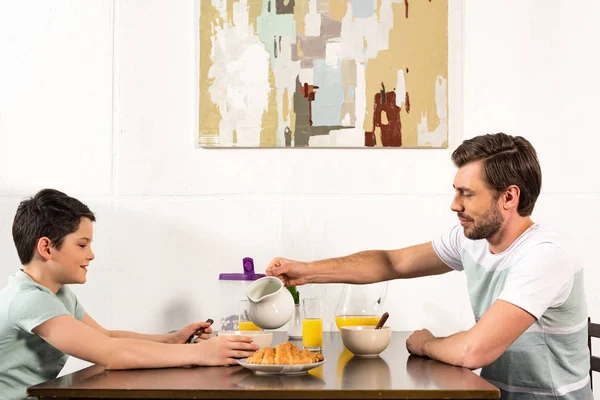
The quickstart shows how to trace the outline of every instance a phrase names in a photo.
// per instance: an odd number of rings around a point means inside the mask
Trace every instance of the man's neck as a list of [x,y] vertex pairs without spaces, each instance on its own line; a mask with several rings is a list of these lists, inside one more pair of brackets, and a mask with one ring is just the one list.
[[56,294],[62,286],[62,284],[55,281],[48,270],[48,266],[41,262],[34,260],[28,264],[23,267],[23,272],[29,276],[34,282],[47,288]]
[[507,220],[505,224],[496,235],[487,239],[489,244],[490,251],[494,254],[497,254],[502,252],[509,248],[522,234],[534,224],[530,217],[519,217],[511,220]]

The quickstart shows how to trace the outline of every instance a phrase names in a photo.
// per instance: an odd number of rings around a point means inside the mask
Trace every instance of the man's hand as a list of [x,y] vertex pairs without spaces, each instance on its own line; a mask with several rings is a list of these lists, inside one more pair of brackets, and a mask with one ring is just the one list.
[[308,267],[307,263],[287,259],[278,257],[271,261],[266,270],[267,275],[280,278],[286,286],[299,286],[308,283],[307,278],[307,271]]
[[252,338],[247,336],[236,336],[217,336],[193,345],[194,347],[202,351],[200,352],[197,365],[217,366],[220,365],[230,365],[237,364],[238,359],[246,358],[252,356],[260,347],[252,342]]
[[188,325],[175,332],[168,334],[167,343],[176,344],[181,344],[186,343],[188,339],[198,331],[198,330],[203,329],[202,335],[197,337],[196,341],[209,339],[212,332],[211,324],[208,322],[197,322]]
[[415,331],[407,340],[406,343],[407,349],[409,353],[418,356],[425,356],[424,350],[424,346],[426,342],[430,340],[436,338],[430,331],[425,329]]

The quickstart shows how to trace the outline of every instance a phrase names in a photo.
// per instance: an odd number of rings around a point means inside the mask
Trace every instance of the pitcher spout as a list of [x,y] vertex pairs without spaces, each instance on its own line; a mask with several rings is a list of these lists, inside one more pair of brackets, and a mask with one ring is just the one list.
[[255,304],[262,301],[277,294],[283,287],[283,282],[279,279],[275,277],[266,277],[258,280],[249,285],[246,291],[246,297]]
[[250,302],[255,303],[259,302],[262,299],[256,299],[252,297],[247,293],[245,294],[247,298]]

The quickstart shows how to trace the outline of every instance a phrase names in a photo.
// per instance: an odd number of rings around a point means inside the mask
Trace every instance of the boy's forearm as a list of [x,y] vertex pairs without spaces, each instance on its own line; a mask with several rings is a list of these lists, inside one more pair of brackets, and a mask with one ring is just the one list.
[[173,345],[155,342],[155,341],[126,338],[117,338],[111,340],[111,344],[104,364],[107,369],[124,369],[147,368],[174,367],[197,365],[199,364],[199,359],[196,352],[192,351],[190,346],[200,346],[203,344],[193,345],[189,344]]
[[311,283],[324,283],[337,282],[358,284],[378,282],[384,280],[390,280],[393,276],[393,266],[387,253],[382,250],[370,250],[353,254],[345,257],[335,258],[312,262],[308,264],[308,269],[309,273],[308,280]]
[[169,334],[146,334],[129,331],[113,330],[109,330],[108,333],[110,337],[115,338],[127,338],[134,339],[143,340],[162,343],[169,343]]

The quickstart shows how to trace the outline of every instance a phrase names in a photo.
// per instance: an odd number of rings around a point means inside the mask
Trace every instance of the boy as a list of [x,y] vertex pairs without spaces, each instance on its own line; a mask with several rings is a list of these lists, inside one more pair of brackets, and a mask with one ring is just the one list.
[[[249,337],[210,337],[211,330],[208,323],[202,322],[193,323],[173,333],[164,335],[152,335],[123,331],[108,331],[88,315],[66,284],[85,283],[88,265],[95,257],[91,249],[94,214],[80,201],[56,190],[44,189],[19,205],[12,226],[13,237],[23,268],[10,278],[8,286],[0,292],[0,394],[3,399],[20,399],[26,397],[27,387],[55,378],[63,367],[69,355],[113,369],[152,368],[197,365],[223,365],[235,363],[237,358],[250,357],[258,348]],[[183,345],[199,329],[205,330],[195,345]]]

